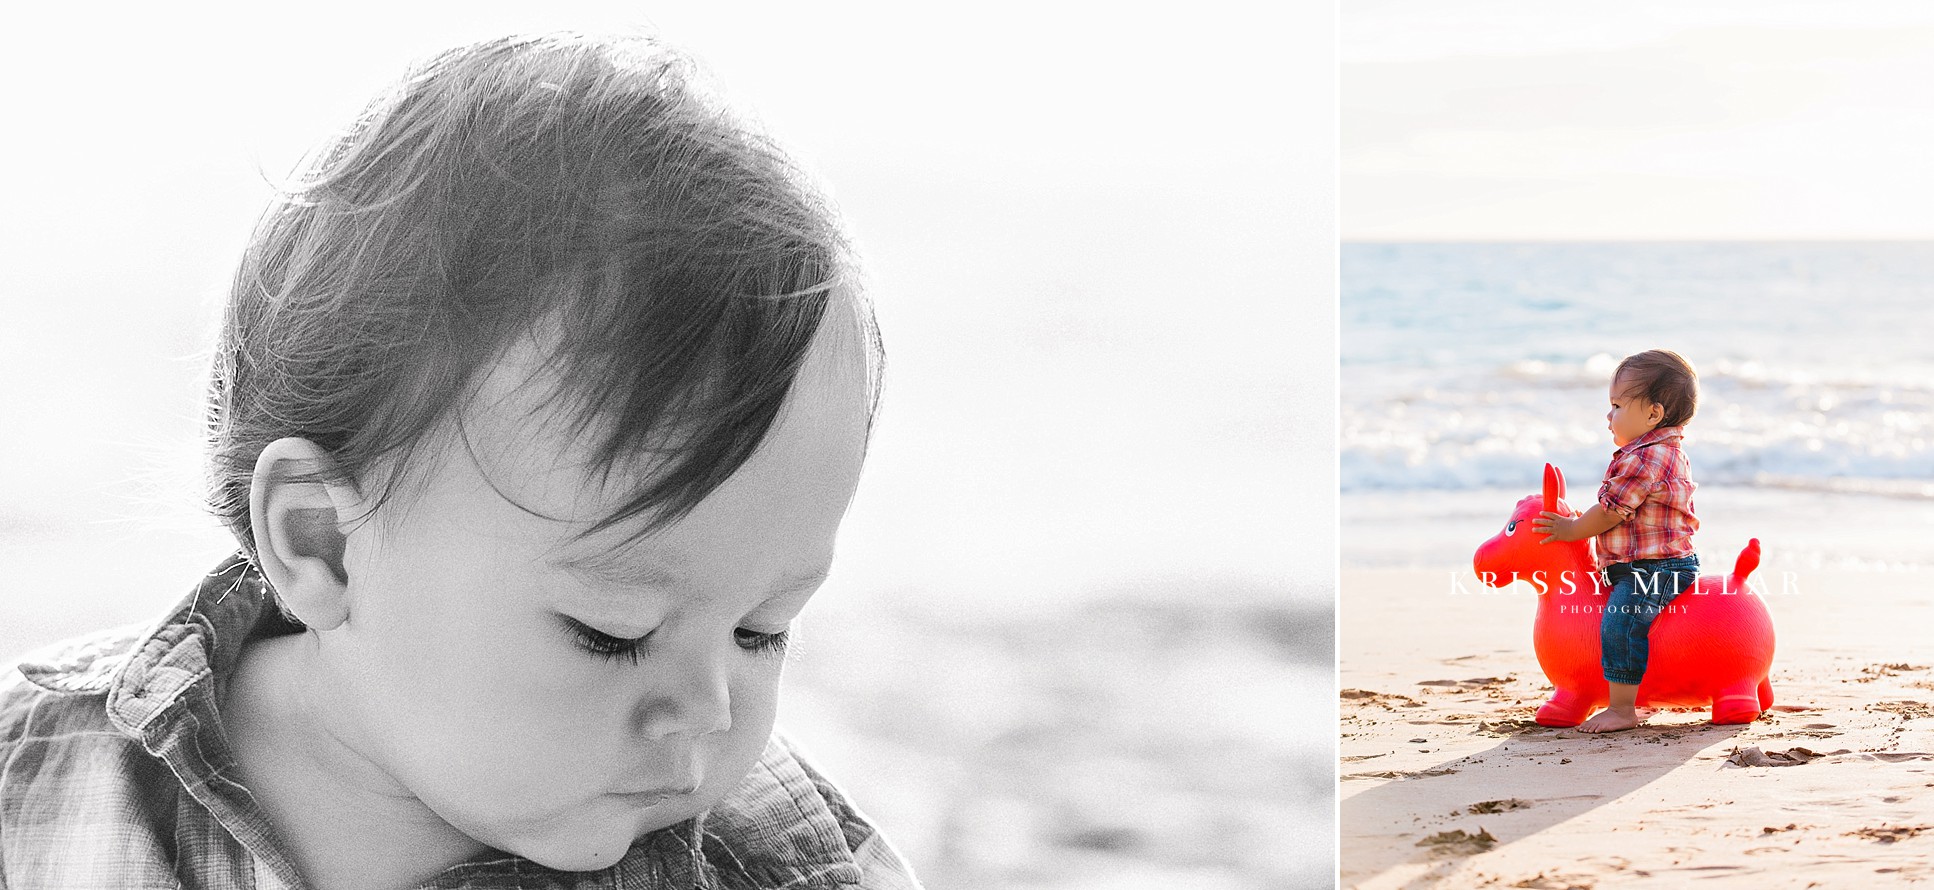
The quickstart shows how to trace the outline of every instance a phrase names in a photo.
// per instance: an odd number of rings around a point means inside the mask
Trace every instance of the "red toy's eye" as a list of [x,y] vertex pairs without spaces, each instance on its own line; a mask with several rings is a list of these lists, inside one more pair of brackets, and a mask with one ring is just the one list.
[[1504,532],[1508,537],[1514,534],[1516,525],[1518,524],[1518,520],[1515,519],[1508,522]]

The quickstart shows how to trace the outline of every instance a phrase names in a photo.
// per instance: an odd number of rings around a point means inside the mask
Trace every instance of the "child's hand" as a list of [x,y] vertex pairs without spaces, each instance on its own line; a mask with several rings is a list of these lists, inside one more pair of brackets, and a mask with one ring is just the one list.
[[1533,529],[1549,536],[1539,540],[1540,545],[1555,541],[1568,542],[1591,538],[1617,525],[1622,520],[1618,515],[1606,512],[1600,505],[1594,504],[1587,512],[1569,516],[1549,511],[1541,513],[1539,518],[1533,520]]
[[1541,545],[1555,540],[1565,542],[1579,540],[1581,536],[1575,534],[1576,526],[1575,517],[1548,511],[1541,513],[1539,518],[1534,519],[1532,524],[1535,531],[1542,532],[1549,536],[1538,541]]

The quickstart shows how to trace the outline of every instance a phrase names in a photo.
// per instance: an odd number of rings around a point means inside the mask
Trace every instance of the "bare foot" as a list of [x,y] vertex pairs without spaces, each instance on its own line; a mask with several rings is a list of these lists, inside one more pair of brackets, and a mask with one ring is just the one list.
[[1590,733],[1604,733],[1632,729],[1641,724],[1642,720],[1634,710],[1622,710],[1608,707],[1590,718],[1578,727],[1579,731]]

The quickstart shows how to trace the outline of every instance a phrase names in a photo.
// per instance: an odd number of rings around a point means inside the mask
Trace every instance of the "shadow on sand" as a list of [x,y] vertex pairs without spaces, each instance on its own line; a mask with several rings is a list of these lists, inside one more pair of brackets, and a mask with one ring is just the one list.
[[[1556,729],[1513,720],[1500,725],[1472,723],[1471,731],[1501,737],[1496,746],[1426,768],[1393,772],[1368,768],[1370,761],[1344,765],[1339,792],[1346,795],[1370,781],[1385,783],[1345,798],[1340,805],[1342,836],[1342,887],[1359,886],[1406,864],[1428,863],[1430,868],[1398,885],[1382,880],[1377,886],[1433,887],[1468,856],[1502,848],[1609,803],[1689,763],[1704,750],[1725,743],[1750,726],[1702,723],[1650,724],[1630,731],[1594,736],[1571,729]],[[1486,775],[1481,786],[1455,774],[1482,765]],[[1440,842],[1420,846],[1429,837]]]

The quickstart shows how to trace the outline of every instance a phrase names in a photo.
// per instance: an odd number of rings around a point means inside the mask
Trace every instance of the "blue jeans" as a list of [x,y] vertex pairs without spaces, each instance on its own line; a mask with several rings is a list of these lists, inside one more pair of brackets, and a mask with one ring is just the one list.
[[1604,569],[1610,591],[1601,619],[1602,666],[1605,679],[1613,683],[1637,685],[1643,677],[1649,656],[1649,630],[1656,617],[1683,591],[1692,589],[1698,579],[1699,563],[1697,554],[1682,557],[1638,560],[1628,563],[1614,563]]

